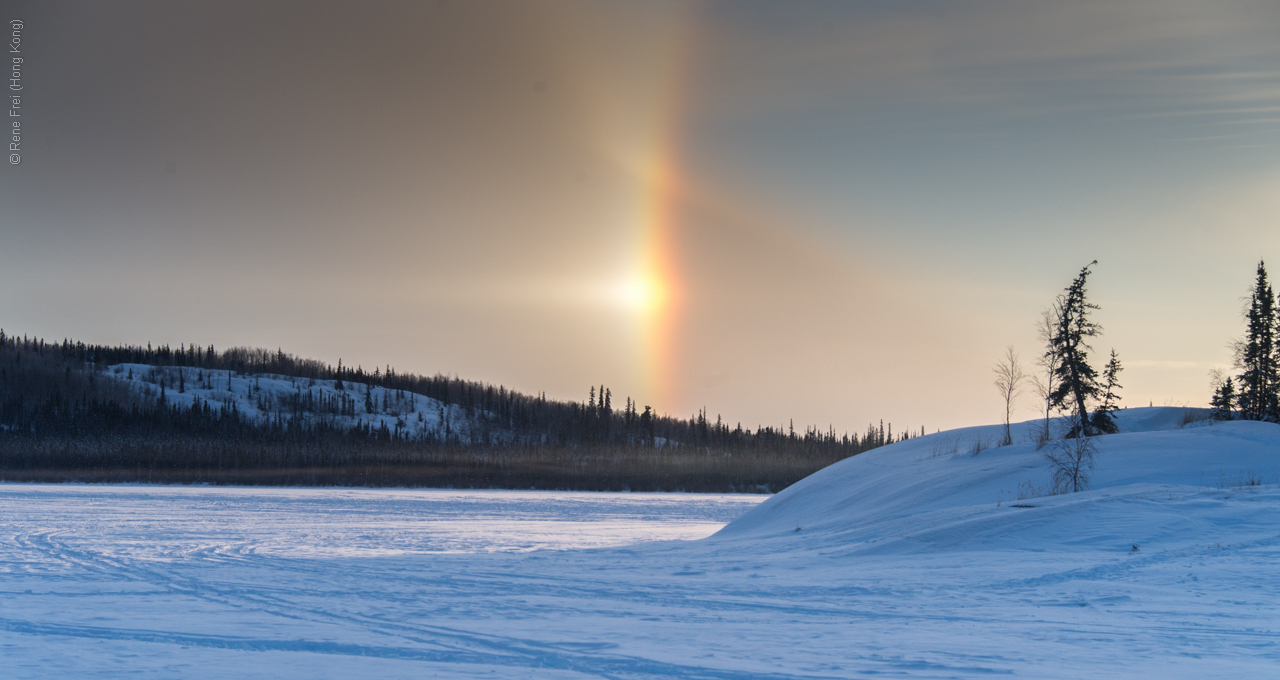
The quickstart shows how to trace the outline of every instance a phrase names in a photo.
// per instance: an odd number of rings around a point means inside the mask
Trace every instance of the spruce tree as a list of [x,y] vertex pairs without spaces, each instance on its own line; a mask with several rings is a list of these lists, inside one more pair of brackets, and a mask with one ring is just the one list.
[[1275,339],[1277,328],[1275,297],[1267,276],[1264,262],[1260,261],[1248,311],[1246,315],[1246,337],[1242,345],[1240,358],[1242,371],[1238,378],[1238,404],[1241,417],[1248,420],[1278,420],[1278,407],[1277,390],[1280,386],[1280,379],[1277,375],[1277,349]]
[[1212,418],[1217,421],[1228,421],[1235,418],[1234,409],[1236,401],[1235,387],[1232,378],[1228,377],[1218,386],[1210,403],[1212,410]]
[[654,437],[654,414],[650,406],[646,405],[644,412],[640,416],[640,427],[645,443],[652,444]]
[[1086,300],[1086,280],[1096,260],[1083,268],[1073,282],[1055,302],[1058,323],[1045,356],[1055,359],[1054,375],[1059,383],[1050,395],[1050,403],[1055,408],[1074,412],[1075,423],[1070,434],[1077,436],[1091,436],[1095,431],[1089,420],[1088,402],[1097,398],[1100,391],[1096,372],[1088,363],[1088,354],[1092,349],[1086,342],[1086,338],[1099,336],[1103,328],[1089,319],[1090,312],[1099,308]]
[[1123,370],[1116,352],[1112,348],[1110,359],[1103,372],[1103,379],[1104,383],[1102,400],[1092,416],[1092,425],[1097,432],[1104,434],[1114,434],[1118,432],[1118,427],[1114,420],[1112,414],[1118,410],[1116,402],[1122,400],[1117,391],[1123,386],[1118,381],[1118,374]]

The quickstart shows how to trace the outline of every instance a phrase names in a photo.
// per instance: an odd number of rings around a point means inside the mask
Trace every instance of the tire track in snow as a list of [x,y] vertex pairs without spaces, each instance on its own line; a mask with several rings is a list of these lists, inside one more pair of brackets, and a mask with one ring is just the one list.
[[[178,594],[225,606],[249,609],[292,620],[355,625],[366,631],[402,640],[413,645],[361,645],[309,640],[287,640],[189,634],[164,631],[37,623],[0,617],[0,629],[15,633],[163,643],[252,651],[294,651],[419,660],[429,662],[559,669],[613,678],[652,676],[715,680],[758,678],[765,680],[819,679],[841,677],[819,674],[790,674],[735,670],[665,662],[643,657],[601,653],[607,643],[560,643],[479,633],[465,629],[419,624],[397,623],[365,615],[340,614],[303,606],[283,597],[289,595],[315,596],[315,592],[237,584],[230,587],[217,582],[200,580],[137,560],[72,548],[57,539],[58,531],[44,531],[24,535],[18,542],[21,546],[99,576],[144,583]],[[942,670],[989,673],[1004,671],[982,668],[959,668],[919,661],[907,661],[906,666]],[[219,547],[207,546],[186,553],[194,558],[225,554]],[[904,661],[864,659],[869,665],[902,668]]]

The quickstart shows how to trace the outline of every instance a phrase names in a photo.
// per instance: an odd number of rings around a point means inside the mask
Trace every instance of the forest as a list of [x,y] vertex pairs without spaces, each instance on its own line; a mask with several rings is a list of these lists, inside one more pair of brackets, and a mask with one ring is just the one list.
[[586,402],[559,401],[460,378],[336,366],[265,349],[200,346],[109,346],[12,336],[0,331],[0,479],[7,481],[52,481],[381,486],[773,493],[841,459],[911,436],[880,423],[859,434],[786,426],[731,427],[718,416],[711,421],[705,409],[684,419],[659,414],[627,397],[618,405],[608,386],[590,387]]

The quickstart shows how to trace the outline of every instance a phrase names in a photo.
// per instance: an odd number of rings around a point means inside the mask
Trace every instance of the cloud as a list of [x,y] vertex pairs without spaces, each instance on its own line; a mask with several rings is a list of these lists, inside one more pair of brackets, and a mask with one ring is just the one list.
[[1280,47],[1273,37],[1280,33],[1280,16],[1266,3],[1236,1],[1212,3],[1131,0],[1120,2],[1026,3],[1022,2],[846,4],[814,5],[778,12],[786,21],[767,21],[771,16],[751,3],[716,4],[702,56],[706,60],[709,118],[793,114],[807,110],[855,110],[871,112],[887,104],[895,110],[904,105],[977,109],[984,116],[1042,116],[1090,111],[1122,116],[1159,115],[1188,107],[1275,104],[1280,97]]

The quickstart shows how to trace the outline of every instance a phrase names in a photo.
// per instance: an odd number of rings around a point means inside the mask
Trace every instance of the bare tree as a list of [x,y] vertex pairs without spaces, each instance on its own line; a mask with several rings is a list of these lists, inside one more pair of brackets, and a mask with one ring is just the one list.
[[1060,439],[1044,454],[1049,463],[1053,476],[1054,490],[1059,493],[1078,492],[1087,488],[1097,451],[1093,438],[1082,436],[1077,437]]
[[1227,378],[1227,374],[1220,368],[1215,367],[1210,369],[1208,373],[1211,391],[1216,392],[1220,390]]
[[1050,396],[1057,387],[1054,370],[1057,363],[1056,351],[1052,342],[1053,335],[1059,324],[1056,306],[1042,310],[1040,319],[1035,323],[1038,337],[1046,348],[1046,353],[1036,360],[1036,367],[1043,372],[1030,376],[1035,393],[1045,402],[1045,416],[1043,425],[1036,438],[1038,447],[1042,447],[1051,438],[1050,423],[1052,404]]
[[1011,427],[1011,418],[1012,406],[1015,400],[1021,393],[1028,375],[1022,369],[1018,355],[1013,346],[1008,346],[1004,355],[993,369],[996,375],[995,384],[1006,404],[1005,433],[1001,446],[1007,446],[1012,444]]

